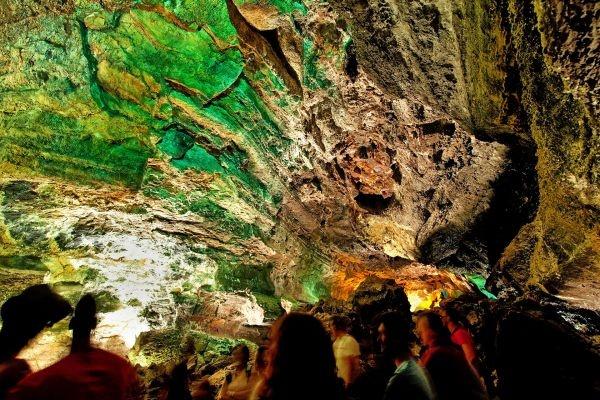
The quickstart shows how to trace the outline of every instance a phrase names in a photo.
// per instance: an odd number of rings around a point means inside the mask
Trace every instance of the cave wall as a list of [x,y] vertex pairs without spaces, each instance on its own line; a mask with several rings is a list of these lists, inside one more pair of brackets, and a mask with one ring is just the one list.
[[542,2],[508,1],[507,25],[522,84],[522,102],[527,114],[529,130],[537,145],[540,204],[535,220],[523,227],[500,261],[499,269],[522,285],[539,284],[545,289],[583,307],[598,309],[598,273],[600,265],[599,248],[598,146],[600,142],[598,130],[598,101],[596,84],[598,71],[597,58],[599,6],[591,2]]
[[[598,283],[598,132],[596,80],[598,9],[593,3],[467,0],[348,0],[332,2],[284,0],[124,1],[0,1],[0,171],[1,185],[0,244],[1,278],[7,294],[30,282],[51,281],[75,299],[84,289],[106,295],[106,312],[135,314],[140,326],[163,326],[181,313],[202,314],[202,304],[219,304],[208,324],[217,331],[233,310],[241,322],[260,321],[265,312],[277,313],[280,299],[311,301],[330,296],[342,298],[369,274],[397,278],[414,265],[433,264],[459,272],[492,277],[490,287],[497,291],[510,286],[522,291],[530,283],[581,301]],[[598,306],[590,296],[587,307]]]

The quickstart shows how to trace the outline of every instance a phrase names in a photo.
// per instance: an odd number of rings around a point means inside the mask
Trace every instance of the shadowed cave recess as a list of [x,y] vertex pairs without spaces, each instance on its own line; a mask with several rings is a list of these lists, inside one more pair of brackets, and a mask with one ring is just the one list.
[[[0,284],[2,301],[35,283],[47,283],[73,303],[88,291],[98,298],[100,315],[96,341],[156,374],[184,353],[184,343],[192,343],[204,364],[216,360],[240,340],[255,341],[283,310],[302,309],[318,302],[341,309],[378,282],[403,287],[413,311],[438,306],[441,299],[453,298],[476,322],[488,360],[508,383],[517,380],[512,355],[538,352],[523,345],[546,336],[561,360],[585,359],[585,366],[598,366],[600,347],[600,179],[599,92],[600,6],[589,0],[198,0],[40,0],[0,0]],[[24,354],[35,368],[45,367],[68,352],[69,335],[65,321],[46,331]],[[577,370],[561,372],[600,390],[600,381]],[[523,372],[533,366],[520,362]]]

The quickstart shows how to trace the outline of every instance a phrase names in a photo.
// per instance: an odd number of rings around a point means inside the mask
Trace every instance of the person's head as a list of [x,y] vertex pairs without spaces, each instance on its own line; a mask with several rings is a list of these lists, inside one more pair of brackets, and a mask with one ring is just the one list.
[[66,300],[55,292],[47,285],[35,285],[26,289],[20,294],[10,298],[2,305],[0,312],[3,323],[0,333],[0,360],[15,356],[36,336],[45,328],[50,326],[64,318],[72,312],[72,308]]
[[240,366],[245,368],[247,365],[250,359],[250,353],[249,349],[246,345],[242,344],[241,344],[237,346],[232,350],[232,356],[234,360],[235,363]]
[[189,377],[186,363],[182,362],[175,366],[172,371],[170,376],[169,383],[169,390],[167,400],[184,400],[189,398]]
[[387,312],[378,318],[378,340],[381,346],[382,352],[387,356],[393,359],[403,357],[405,357],[410,354],[410,346],[414,339],[411,329],[411,322],[407,316],[402,313],[396,312]]
[[73,316],[68,327],[73,331],[74,335],[87,336],[97,327],[96,306],[96,302],[94,298],[91,294],[85,294],[79,301],[76,306]]
[[349,333],[350,329],[350,319],[344,316],[336,315],[331,318],[331,328],[333,336],[336,337]]
[[271,344],[269,366],[267,372],[268,399],[287,399],[292,400],[309,398],[309,394],[320,395],[312,398],[325,399],[334,398],[338,386],[335,360],[330,337],[321,322],[312,315],[293,312],[285,316],[275,325]]
[[435,343],[448,343],[450,342],[448,329],[445,327],[441,317],[437,314],[433,312],[426,312],[418,316],[416,330],[420,340],[425,345],[431,345]]
[[441,317],[442,321],[446,327],[450,324],[462,324],[463,319],[461,314],[454,307],[448,306],[441,309],[439,313],[440,317]]

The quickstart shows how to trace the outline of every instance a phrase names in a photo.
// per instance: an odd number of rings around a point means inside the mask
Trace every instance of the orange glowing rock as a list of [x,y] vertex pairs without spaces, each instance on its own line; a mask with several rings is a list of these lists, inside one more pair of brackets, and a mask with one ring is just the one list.
[[471,287],[467,279],[461,275],[456,274],[448,270],[439,269],[433,266],[417,263],[412,263],[396,268],[385,266],[374,268],[357,257],[344,253],[337,256],[336,261],[337,269],[330,278],[331,288],[331,296],[335,299],[345,301],[353,294],[360,285],[364,281],[370,276],[374,276],[385,279],[392,279],[399,285],[403,286],[409,299],[412,311],[427,309],[437,305],[445,298],[451,298],[472,291]]

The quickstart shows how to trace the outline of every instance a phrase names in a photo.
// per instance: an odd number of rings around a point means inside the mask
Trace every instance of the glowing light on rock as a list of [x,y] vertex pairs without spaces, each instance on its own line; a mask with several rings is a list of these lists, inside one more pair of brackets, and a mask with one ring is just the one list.
[[[153,230],[152,216],[129,214],[116,211],[104,211],[88,207],[74,207],[69,210],[69,215],[65,215],[55,221],[56,229],[74,238],[70,245],[75,251],[67,259],[68,267],[78,271],[94,271],[98,276],[93,279],[83,279],[84,291],[95,293],[106,290],[117,298],[120,304],[130,306],[128,319],[132,321],[133,309],[138,314],[145,308],[155,311],[156,317],[152,322],[153,327],[165,326],[177,316],[177,308],[173,298],[173,293],[185,285],[192,293],[204,285],[214,286],[215,282],[216,265],[212,260],[197,252],[207,247],[201,243],[194,243],[161,233],[159,229]],[[76,223],[82,220],[87,221],[101,227],[88,232],[77,230]],[[60,281],[65,279],[63,271],[59,271],[48,276],[49,281],[55,280]]]
[[251,325],[262,325],[264,322],[264,310],[259,306],[254,297],[249,301],[244,303],[240,310],[241,314],[246,318],[246,324]]
[[[140,333],[150,330],[148,323],[139,316],[139,309],[128,307],[117,311],[100,314],[98,327],[93,333],[92,341],[95,346],[126,356],[133,346]],[[69,353],[71,341],[71,333],[66,326],[68,321],[63,321],[53,328],[45,330],[24,349],[19,356],[28,361],[34,372],[47,367],[58,361]]]
[[288,313],[292,312],[293,308],[293,304],[291,301],[284,299],[282,299],[280,303],[283,309]]
[[407,290],[406,293],[410,304],[410,308],[412,312],[424,310],[427,310],[433,307],[439,306],[441,301],[444,297],[441,290],[432,290],[424,289],[415,291]]
[[95,338],[101,347],[109,348],[113,350],[118,349],[118,345],[122,343],[122,349],[125,353],[133,347],[140,333],[150,330],[150,326],[144,319],[139,316],[139,312],[138,308],[128,307],[123,309],[101,315],[99,324],[95,332]]
[[55,363],[68,354],[70,350],[71,334],[66,328],[60,331],[56,329],[47,329],[30,342],[28,346],[19,354],[19,357],[27,361],[34,372],[47,367]]
[[391,268],[369,269],[356,264],[350,266],[346,264],[344,269],[339,270],[331,277],[332,287],[332,297],[341,300],[348,300],[352,294],[368,276],[376,276],[380,278],[395,280],[397,284],[403,286],[411,306],[412,311],[424,310],[439,305],[440,301],[446,298],[452,298],[471,291],[472,289],[467,278],[447,270],[442,270],[432,266],[416,263],[398,268]]

